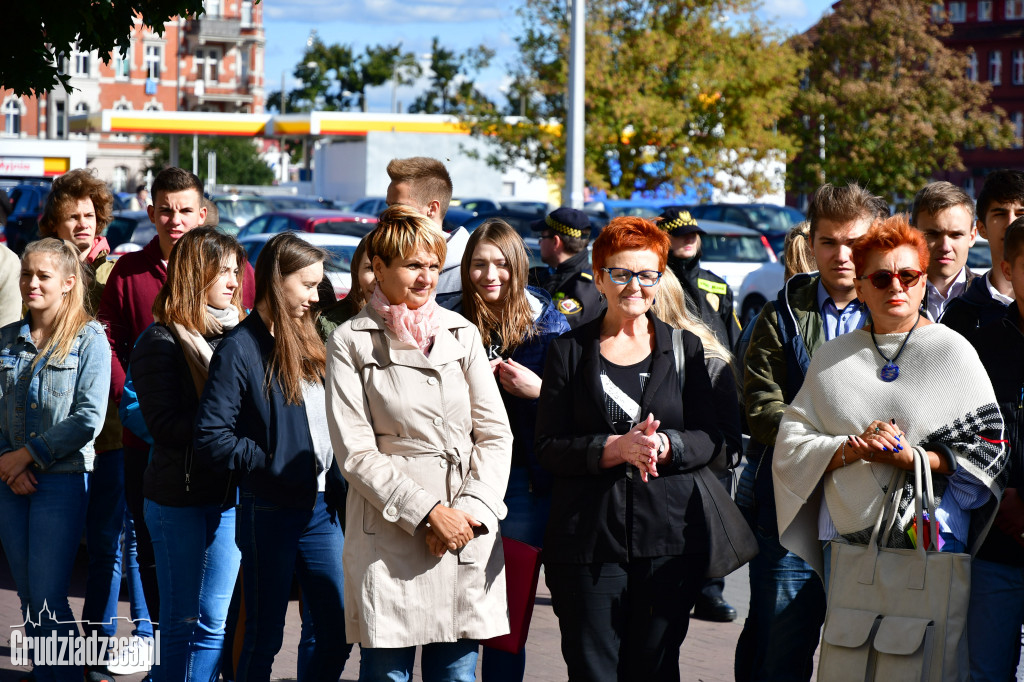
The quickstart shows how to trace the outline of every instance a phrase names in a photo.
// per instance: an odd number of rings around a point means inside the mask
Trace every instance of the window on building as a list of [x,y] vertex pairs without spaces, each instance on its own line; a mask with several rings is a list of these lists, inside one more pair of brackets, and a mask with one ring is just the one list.
[[[114,111],[129,111],[132,109],[131,104],[123,100],[114,105]],[[128,141],[128,136],[123,134],[116,134],[112,136],[112,140],[121,141]]]
[[933,23],[942,24],[945,20],[946,13],[944,3],[940,2],[933,2],[931,5],[931,18]]
[[1001,85],[1001,70],[1002,66],[1001,51],[995,50],[989,54],[989,81],[994,85]]
[[243,47],[239,52],[240,71],[241,77],[241,83],[243,87],[248,87],[250,74],[250,62],[248,50]]
[[91,61],[89,52],[81,52],[73,48],[71,60],[71,76],[89,77],[90,73]]
[[162,111],[162,106],[157,102],[149,102],[145,104],[143,111]]
[[992,21],[992,0],[979,0],[978,7],[978,21]]
[[195,57],[197,80],[201,80],[212,83],[216,83],[219,79],[219,69],[220,51],[212,48],[201,48],[196,50]]
[[55,139],[66,139],[67,135],[67,109],[66,102],[62,101],[58,101],[54,103],[54,111],[53,132]]
[[967,79],[971,81],[978,81],[978,58],[976,53],[972,51],[968,56],[968,64],[966,74]]
[[949,2],[949,20],[953,23],[962,23],[966,21],[966,2],[960,1],[962,2]]
[[1005,19],[1019,19],[1024,18],[1024,0],[1005,0]]
[[252,0],[242,0],[241,7],[241,27],[246,28],[251,27],[253,23],[253,5]]
[[123,56],[119,50],[115,49],[112,54],[113,56],[113,66],[115,78],[123,80],[130,77],[131,64],[130,61],[130,51],[128,56]]
[[158,45],[147,45],[145,48],[145,66],[147,74],[147,78],[159,80],[161,74],[162,48]]
[[221,0],[204,0],[204,10],[205,8],[204,18],[219,18],[221,15]]
[[1014,50],[1012,53],[1012,68],[1011,79],[1013,84],[1018,85],[1024,84],[1024,50]]
[[115,192],[122,192],[127,190],[128,186],[128,180],[130,172],[127,166],[115,166],[112,185]]
[[4,103],[2,109],[4,120],[4,133],[8,135],[19,135],[21,131],[21,119],[22,113],[20,100],[14,97],[10,97]]

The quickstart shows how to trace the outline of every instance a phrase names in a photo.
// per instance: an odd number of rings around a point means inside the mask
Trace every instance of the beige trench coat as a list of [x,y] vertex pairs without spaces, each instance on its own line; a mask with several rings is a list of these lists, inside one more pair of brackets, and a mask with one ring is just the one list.
[[[467,639],[482,639],[509,633],[503,553],[497,523],[507,513],[503,500],[510,468],[512,437],[507,416],[477,329],[457,313],[441,309],[441,325],[428,358],[416,348],[401,343],[369,306],[336,330],[329,339],[326,384],[328,419],[333,447],[349,485],[345,547],[343,553],[346,632],[348,641],[369,647],[402,647]],[[476,537],[457,553],[449,552],[439,559],[428,552],[424,519],[437,502],[467,511],[489,531]]]

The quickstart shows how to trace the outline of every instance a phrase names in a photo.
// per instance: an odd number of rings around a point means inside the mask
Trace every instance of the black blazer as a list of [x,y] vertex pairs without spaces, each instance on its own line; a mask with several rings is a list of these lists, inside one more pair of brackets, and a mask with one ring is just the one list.
[[671,442],[672,462],[659,467],[659,476],[644,484],[634,466],[621,465],[603,470],[598,465],[606,438],[613,433],[600,381],[600,331],[604,315],[554,340],[549,348],[538,409],[536,450],[540,463],[554,474],[551,512],[545,540],[544,555],[546,563],[586,563],[623,562],[636,557],[672,556],[707,553],[707,531],[699,495],[695,491],[692,472],[707,465],[723,443],[716,422],[712,391],[700,339],[684,331],[686,382],[681,400],[670,327],[649,313],[656,333],[651,376],[641,401],[642,418],[652,412]]

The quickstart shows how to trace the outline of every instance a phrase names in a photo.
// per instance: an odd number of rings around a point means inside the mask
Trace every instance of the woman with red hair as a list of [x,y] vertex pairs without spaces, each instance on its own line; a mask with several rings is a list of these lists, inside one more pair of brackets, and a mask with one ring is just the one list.
[[563,653],[571,680],[608,678],[678,680],[678,652],[687,630],[690,611],[703,584],[708,557],[709,537],[699,494],[695,492],[694,472],[708,464],[722,443],[710,399],[711,388],[700,340],[684,331],[685,365],[677,372],[670,327],[650,312],[668,256],[669,237],[652,222],[636,217],[613,219],[593,244],[594,283],[609,305],[601,316],[554,340],[549,347],[539,401],[536,448],[539,462],[554,475],[550,518],[544,544],[545,575],[561,630]]
[[[933,324],[921,314],[929,254],[922,234],[911,227],[903,214],[877,223],[852,246],[857,295],[870,311],[871,324],[825,343],[813,356],[805,382],[781,421],[773,464],[779,531],[782,545],[802,557],[828,581],[831,542],[865,544],[886,501],[887,484],[901,471],[914,470],[915,455],[925,458],[933,474],[941,546],[944,551],[966,552],[984,532],[999,502],[1007,459],[1003,438],[1003,425],[989,378],[974,349],[963,337],[941,324]],[[889,547],[908,548],[914,545],[907,528],[913,516],[914,476],[904,482],[897,518],[886,540]]]

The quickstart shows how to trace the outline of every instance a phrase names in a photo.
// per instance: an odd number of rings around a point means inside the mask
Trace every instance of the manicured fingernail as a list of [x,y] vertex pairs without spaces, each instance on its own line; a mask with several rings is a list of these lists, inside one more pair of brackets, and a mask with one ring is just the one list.
[[895,425],[895,419],[891,419],[890,421],[892,425]]
[[899,451],[902,451],[904,449],[902,445],[899,445],[898,448]]
[[883,451],[888,452],[889,452],[889,448],[884,446],[883,447]]

